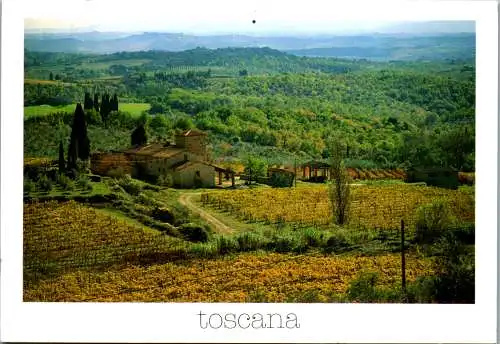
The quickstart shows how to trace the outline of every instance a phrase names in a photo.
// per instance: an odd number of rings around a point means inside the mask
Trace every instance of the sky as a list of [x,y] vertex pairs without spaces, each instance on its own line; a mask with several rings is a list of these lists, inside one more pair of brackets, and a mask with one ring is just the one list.
[[254,34],[281,33],[305,34],[374,32],[389,26],[394,23],[409,20],[433,20],[432,14],[416,4],[424,1],[398,1],[394,0],[378,1],[353,0],[349,1],[305,0],[298,1],[270,0],[204,0],[183,0],[179,1],[139,0],[118,1],[113,0],[18,0],[27,4],[23,8],[26,29],[43,28],[77,30],[83,28],[87,30],[132,32],[143,31],[161,31],[203,34],[226,33],[233,32]]

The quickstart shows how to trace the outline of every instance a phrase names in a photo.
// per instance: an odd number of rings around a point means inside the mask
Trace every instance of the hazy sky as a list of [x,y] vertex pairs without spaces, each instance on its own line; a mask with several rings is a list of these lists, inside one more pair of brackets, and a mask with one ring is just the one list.
[[382,6],[380,1],[347,1],[305,0],[298,1],[272,0],[182,0],[170,1],[148,0],[119,1],[111,0],[19,0],[27,3],[23,8],[26,29],[39,28],[48,28],[71,29],[86,27],[101,31],[161,31],[195,33],[200,34],[234,32],[263,34],[280,32],[299,33],[329,33],[374,31],[387,26],[396,21],[436,19],[420,5],[422,1],[405,2],[399,1],[384,1]]

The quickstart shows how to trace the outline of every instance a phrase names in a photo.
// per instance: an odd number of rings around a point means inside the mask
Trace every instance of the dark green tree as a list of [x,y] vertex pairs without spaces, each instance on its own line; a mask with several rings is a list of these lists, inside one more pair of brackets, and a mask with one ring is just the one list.
[[340,225],[347,224],[351,200],[350,185],[350,178],[345,167],[344,160],[344,153],[346,150],[345,146],[340,142],[333,140],[330,144],[329,150],[331,155],[330,162],[331,167],[330,168],[332,183],[329,188],[329,196],[332,210],[332,214],[336,224]]
[[147,143],[147,136],[146,129],[144,123],[140,123],[134,130],[131,135],[131,145],[134,146],[142,145]]
[[100,109],[99,106],[99,94],[97,93],[94,94],[94,99],[93,104],[94,108],[98,113]]
[[116,93],[115,93],[111,101],[111,107],[110,105],[111,111],[118,111],[118,98]]
[[68,150],[68,168],[75,168],[76,166],[77,159],[85,160],[89,158],[90,154],[90,141],[87,134],[87,125],[84,110],[79,102],[76,107],[73,119],[72,128],[70,138],[70,142]]
[[64,142],[60,141],[59,146],[59,156],[58,163],[59,173],[63,173],[65,169],[65,165],[64,152],[63,143]]
[[92,99],[90,95],[91,94],[87,92],[85,93],[84,102],[84,110],[90,110],[94,108],[94,105]]
[[100,112],[103,122],[107,123],[108,116],[111,111],[111,106],[110,101],[109,94],[103,94],[100,108]]
[[52,72],[50,72],[49,76],[49,80],[52,80],[50,81],[54,80],[54,76]]
[[255,157],[249,156],[251,157],[248,157],[245,163],[244,173],[247,177],[247,182],[249,185],[253,181],[258,181],[259,178],[264,177],[265,177],[267,168],[266,163],[264,160]]

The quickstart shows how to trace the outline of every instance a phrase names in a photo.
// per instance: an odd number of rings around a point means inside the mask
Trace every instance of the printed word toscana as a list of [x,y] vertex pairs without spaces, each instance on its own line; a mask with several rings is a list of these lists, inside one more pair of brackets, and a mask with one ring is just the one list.
[[201,311],[197,314],[199,317],[199,326],[203,329],[233,329],[237,328],[242,329],[271,329],[275,328],[280,329],[289,329],[300,328],[300,326],[297,315],[293,313],[282,314],[278,313],[252,313],[254,314],[244,313],[239,314],[233,313],[216,313],[206,314]]

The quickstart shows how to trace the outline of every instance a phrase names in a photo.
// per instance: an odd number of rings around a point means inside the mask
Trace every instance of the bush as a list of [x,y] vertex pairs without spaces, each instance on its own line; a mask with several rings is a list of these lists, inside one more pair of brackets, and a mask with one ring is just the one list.
[[401,301],[403,297],[401,290],[380,289],[375,286],[378,280],[378,275],[374,272],[362,272],[357,277],[357,278],[350,282],[347,293],[347,296],[349,300],[358,302],[367,303],[389,301]]
[[178,229],[185,239],[192,242],[207,242],[209,238],[209,234],[206,228],[200,225],[199,225],[192,223],[185,223],[187,224],[182,224]]
[[191,253],[195,255],[196,257],[205,258],[212,258],[216,257],[218,253],[217,248],[215,244],[211,242],[206,242],[208,243],[197,243],[192,245],[191,248]]
[[326,241],[325,251],[330,252],[342,252],[347,251],[350,247],[351,246],[343,234],[339,233],[334,234],[328,238],[327,243]]
[[277,173],[273,173],[269,179],[269,185],[273,186],[274,187],[291,187],[293,184],[294,179],[294,175],[292,174]]
[[70,178],[63,174],[59,174],[57,177],[57,183],[66,191],[70,191],[74,189],[74,185],[72,180]]
[[49,192],[52,190],[53,186],[52,182],[46,175],[42,175],[39,179],[37,185],[38,189],[45,192]]
[[456,224],[456,219],[453,215],[449,204],[443,201],[440,200],[421,206],[417,210],[416,215],[417,219],[416,224],[416,229],[415,240],[420,243],[428,243],[433,241],[442,234],[443,231],[452,227]]
[[305,242],[308,247],[318,247],[322,246],[323,238],[323,234],[321,233],[317,230],[311,228],[307,228],[303,233],[303,238]]
[[120,179],[125,177],[125,175],[126,175],[124,170],[123,167],[119,166],[117,167],[112,169],[108,171],[107,175],[110,177],[117,179]]
[[245,232],[237,236],[236,238],[239,248],[240,251],[254,251],[265,247],[266,245],[266,241],[265,243],[264,238],[254,233],[249,232]]
[[170,236],[178,238],[182,238],[183,236],[181,232],[175,227],[172,225],[168,223],[160,223],[152,222],[154,223],[149,223],[150,226],[157,229]]
[[301,245],[295,237],[290,235],[284,235],[280,236],[276,236],[267,244],[268,248],[277,252],[282,253],[296,251],[302,251],[304,245]]
[[236,240],[234,238],[225,236],[218,236],[216,240],[216,242],[217,252],[221,255],[222,255],[233,252],[237,252],[238,250],[238,244]]
[[170,209],[163,207],[157,207],[153,210],[152,215],[152,217],[157,220],[160,221],[169,223],[173,223],[175,222],[175,218],[173,213]]
[[36,187],[35,183],[29,178],[25,177],[24,180],[23,186],[24,192],[29,194],[30,193],[34,191],[35,191]]
[[461,243],[453,232],[448,232],[441,238],[435,246],[438,252],[438,258],[435,264],[435,270],[437,274],[434,282],[437,302],[452,303],[474,303],[475,295],[475,264],[473,252],[469,252],[467,246]]
[[85,190],[92,190],[92,185],[90,181],[87,176],[83,175],[79,176],[76,183],[78,187],[79,188]]
[[132,179],[129,175],[126,175],[119,181],[119,185],[128,193],[135,196],[139,195],[139,194],[142,190],[142,186],[137,182]]

